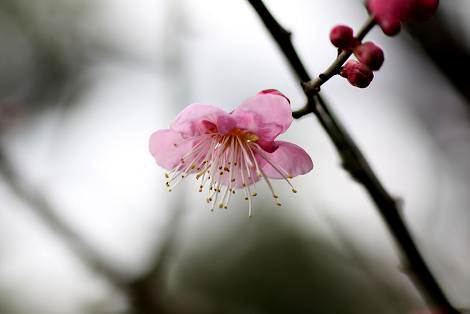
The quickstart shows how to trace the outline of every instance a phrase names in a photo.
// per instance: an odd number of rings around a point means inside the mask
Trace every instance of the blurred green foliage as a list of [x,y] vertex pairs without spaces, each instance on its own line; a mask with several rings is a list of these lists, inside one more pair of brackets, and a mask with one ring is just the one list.
[[[208,303],[199,310],[193,304],[177,294],[173,303],[177,304],[175,313],[339,313],[405,313],[409,309],[417,306],[414,297],[410,295],[395,281],[386,277],[393,276],[380,260],[366,257],[373,269],[365,269],[371,266],[359,264],[334,247],[332,242],[318,236],[309,236],[296,225],[275,214],[258,216],[246,222],[241,223],[234,231],[226,233],[213,244],[196,250],[185,257],[177,272],[178,287],[183,291],[189,291],[203,297]],[[371,276],[372,270],[376,274],[380,274],[380,278]]]

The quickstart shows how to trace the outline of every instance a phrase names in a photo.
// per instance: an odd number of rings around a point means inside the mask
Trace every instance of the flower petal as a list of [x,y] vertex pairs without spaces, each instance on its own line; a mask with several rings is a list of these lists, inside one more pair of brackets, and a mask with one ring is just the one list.
[[224,132],[228,132],[227,128],[235,124],[233,118],[223,110],[211,105],[201,104],[192,104],[187,107],[181,112],[177,116],[170,128],[175,131],[180,133],[184,136],[193,136],[205,133],[212,129],[217,129],[219,122]]
[[180,133],[174,131],[169,129],[159,130],[153,133],[150,138],[149,144],[149,148],[151,153],[155,159],[158,165],[166,169],[171,170],[178,164],[183,156],[191,150],[195,141],[193,140],[184,140]]
[[[307,173],[313,169],[313,163],[309,155],[300,147],[292,143],[281,141],[277,141],[273,143],[278,147],[271,153],[264,151],[260,152],[261,156],[266,156],[273,165],[287,172],[289,176],[293,177]],[[262,171],[270,178],[281,179],[284,177],[268,162],[264,162],[261,166]]]
[[237,121],[237,127],[247,130],[254,133],[264,140],[273,140],[280,134],[286,131],[293,120],[289,100],[282,94],[276,90],[268,90],[260,92],[255,96],[248,99],[241,103],[234,111],[232,115]]
[[228,114],[224,114],[226,115],[219,115],[217,118],[216,122],[217,128],[219,133],[224,134],[228,133],[232,130],[237,126],[237,121],[232,117]]

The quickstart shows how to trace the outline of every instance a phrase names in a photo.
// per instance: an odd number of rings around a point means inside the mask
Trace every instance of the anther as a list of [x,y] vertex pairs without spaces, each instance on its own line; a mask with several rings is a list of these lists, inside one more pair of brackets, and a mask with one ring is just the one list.
[[254,192],[252,194],[253,197],[257,196],[257,194],[258,193]]
[[278,203],[275,204],[278,206],[282,206],[282,204],[278,202]]
[[169,178],[169,174],[167,173],[165,173],[165,178]]
[[297,190],[296,189],[292,189],[292,191],[293,193],[297,193]]

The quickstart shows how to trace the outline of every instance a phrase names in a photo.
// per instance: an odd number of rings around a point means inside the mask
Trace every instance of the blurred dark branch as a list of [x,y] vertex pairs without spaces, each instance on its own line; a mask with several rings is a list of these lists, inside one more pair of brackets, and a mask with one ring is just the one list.
[[136,314],[155,313],[165,313],[164,302],[163,298],[166,286],[165,276],[168,266],[168,261],[174,250],[180,225],[182,221],[181,217],[184,211],[184,206],[180,202],[174,206],[160,249],[155,253],[148,271],[134,279],[129,279],[120,272],[116,270],[100,256],[99,252],[84,240],[79,234],[63,221],[54,208],[43,195],[21,179],[0,148],[0,176],[9,187],[13,193],[29,207],[35,211],[45,224],[53,230],[83,262],[98,274],[102,276],[117,288],[128,295],[131,303],[131,311]]
[[162,314],[166,313],[165,302],[166,277],[170,259],[176,247],[177,237],[185,210],[183,199],[179,198],[176,204],[169,208],[171,216],[166,228],[161,247],[155,254],[152,259],[151,267],[145,273],[130,281],[127,285],[127,289],[131,303],[131,313],[140,314],[150,314],[157,313]]
[[[364,186],[373,200],[402,253],[404,268],[410,271],[409,275],[425,299],[431,304],[445,307],[448,313],[459,313],[449,302],[418,250],[416,245],[400,214],[399,207],[396,201],[386,190],[349,134],[332,112],[324,99],[318,93],[307,93],[307,105],[311,112],[314,113],[331,139],[341,157],[343,166],[357,182]],[[248,0],[253,7],[276,42],[299,79],[303,82],[311,81],[311,79],[292,45],[290,32],[286,31],[275,19],[261,0]]]
[[470,106],[470,82],[468,78],[468,72],[470,68],[470,53],[465,44],[465,32],[456,33],[451,30],[441,15],[437,14],[434,18],[425,24],[421,23],[406,23],[406,29],[411,35],[422,47],[426,53],[435,64],[444,74],[449,80],[466,99]]
[[44,108],[55,102],[50,100],[56,98],[58,94],[61,94],[65,88],[77,73],[80,69],[86,68],[88,62],[84,57],[83,49],[78,43],[72,48],[75,54],[73,59],[67,56],[66,52],[60,44],[61,35],[55,33],[53,37],[49,32],[43,30],[43,25],[37,22],[34,14],[25,9],[25,4],[20,1],[10,0],[2,0],[0,3],[0,13],[4,14],[10,17],[15,26],[27,40],[31,48],[31,60],[36,68],[34,72],[32,72],[27,81],[23,83],[28,88],[24,88],[24,93],[21,95],[25,103],[29,104],[30,110],[39,110]]
[[121,274],[108,265],[101,257],[94,248],[84,241],[82,237],[62,220],[57,214],[56,211],[43,195],[30,186],[19,177],[15,170],[6,157],[0,148],[0,175],[4,181],[10,188],[13,193],[28,206],[34,210],[46,225],[59,235],[61,239],[65,241],[70,248],[94,271],[102,275],[112,283],[118,287],[123,286],[123,280]]

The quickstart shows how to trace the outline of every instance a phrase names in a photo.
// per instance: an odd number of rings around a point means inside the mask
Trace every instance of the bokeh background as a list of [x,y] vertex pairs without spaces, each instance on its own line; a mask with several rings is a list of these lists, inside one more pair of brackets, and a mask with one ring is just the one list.
[[[192,101],[215,104],[228,110],[261,89],[276,88],[290,97],[293,108],[300,108],[305,100],[299,85],[280,53],[247,1],[131,0],[0,0],[0,314],[199,313],[203,314],[332,313],[427,313],[425,304],[400,265],[399,255],[384,225],[364,190],[346,174],[328,137],[312,115],[294,122],[283,138],[304,147],[315,162],[315,171],[294,180],[300,193],[292,194],[282,181],[275,183],[285,206],[276,208],[264,187],[256,198],[254,216],[248,219],[245,201],[235,198],[230,209],[210,212],[191,179],[169,194],[164,187],[164,170],[158,168],[148,152],[148,138],[155,129],[167,128],[176,114]],[[331,79],[322,92],[357,141],[386,187],[403,202],[403,215],[429,265],[454,305],[460,308],[470,308],[470,87],[468,77],[470,54],[470,2],[466,0],[442,0],[437,16],[430,22],[410,25],[396,38],[385,37],[377,28],[367,37],[383,47],[387,61],[368,89],[355,89],[342,78]],[[312,74],[320,72],[337,54],[328,39],[329,28],[343,22],[357,29],[367,16],[361,1],[339,0],[266,1],[275,16],[294,33],[293,42]]]

